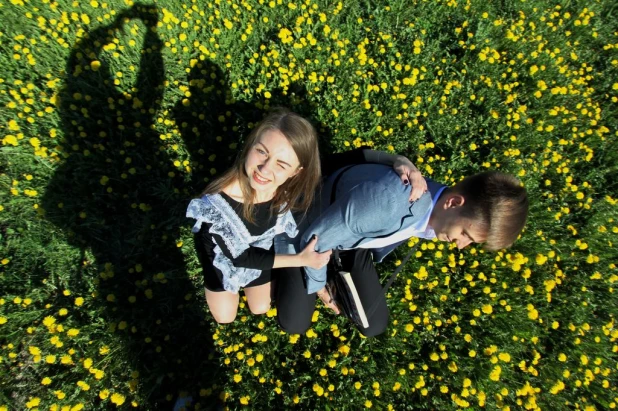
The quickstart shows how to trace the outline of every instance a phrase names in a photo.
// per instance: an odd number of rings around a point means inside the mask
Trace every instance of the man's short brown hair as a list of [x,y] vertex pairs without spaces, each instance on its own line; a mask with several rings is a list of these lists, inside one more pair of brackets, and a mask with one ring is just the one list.
[[473,219],[487,234],[484,248],[490,250],[497,250],[508,247],[513,244],[524,227],[527,217],[529,205],[526,190],[518,179],[510,175],[495,171],[488,171],[469,176],[453,186],[452,190],[462,195],[465,200],[460,216]]

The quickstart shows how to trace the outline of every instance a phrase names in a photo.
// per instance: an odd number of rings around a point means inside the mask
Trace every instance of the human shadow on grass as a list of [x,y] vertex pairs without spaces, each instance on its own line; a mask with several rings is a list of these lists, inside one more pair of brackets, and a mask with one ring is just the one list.
[[[88,32],[74,46],[66,65],[66,81],[59,95],[64,140],[59,143],[65,158],[48,184],[43,200],[47,218],[66,232],[71,243],[94,256],[93,264],[99,272],[98,278],[87,278],[86,270],[75,272],[71,282],[76,289],[86,290],[96,284],[96,297],[86,303],[101,314],[91,319],[83,309],[83,323],[102,317],[110,331],[124,340],[121,352],[111,353],[114,370],[113,381],[130,382],[129,387],[121,384],[119,391],[124,394],[135,388],[146,403],[140,404],[143,409],[170,408],[179,391],[207,389],[213,384],[218,368],[212,345],[212,330],[204,319],[204,304],[188,273],[181,250],[177,245],[182,221],[178,205],[184,202],[183,188],[185,183],[172,157],[173,148],[161,139],[154,126],[164,93],[165,72],[161,52],[163,45],[157,33],[158,13],[157,7],[138,4],[118,14],[113,23]],[[119,77],[110,66],[111,54],[105,55],[104,50],[113,44],[114,37],[128,36],[129,24],[134,27],[140,22],[145,28],[135,83],[120,91],[113,82]],[[117,375],[124,367],[126,375]]]
[[[176,125],[182,136],[184,144],[191,156],[189,165],[192,169],[192,178],[189,184],[188,194],[193,197],[199,197],[211,180],[231,167],[240,151],[244,140],[251,132],[250,126],[258,123],[273,108],[286,107],[306,118],[315,125],[321,137],[330,136],[328,129],[315,121],[311,114],[315,108],[307,98],[305,88],[292,86],[286,90],[276,89],[270,91],[271,95],[269,99],[258,99],[254,98],[250,101],[235,99],[234,94],[228,85],[230,81],[218,66],[207,60],[195,62],[188,76],[186,88],[182,88],[184,97],[179,100],[172,112]],[[234,340],[240,335],[246,335],[253,326],[252,321],[256,324],[265,318],[258,316],[252,316],[247,308],[238,310],[238,318],[245,315],[251,316],[247,322],[237,322],[222,326],[222,339],[228,339],[228,334],[235,335]],[[285,409],[282,396],[268,404],[273,409]],[[229,401],[236,402],[242,393],[234,393]],[[232,375],[221,376],[227,384],[231,381]],[[321,142],[320,148],[329,147]],[[182,213],[188,203],[183,203]],[[279,327],[273,319],[272,326]],[[273,282],[273,292],[277,285]]]
[[[238,137],[248,135],[250,126],[262,119],[271,106],[287,106],[312,120],[303,90],[273,91],[271,99],[252,103],[235,100],[222,71],[210,61],[195,59],[183,95],[168,115],[170,135],[161,135],[155,128],[161,108],[166,78],[161,50],[163,45],[157,33],[158,13],[157,7],[138,4],[118,14],[114,22],[89,32],[74,45],[66,66],[66,81],[59,95],[63,139],[60,143],[64,159],[48,184],[43,200],[47,218],[66,232],[71,244],[81,247],[85,261],[89,252],[93,255],[99,278],[87,277],[93,270],[75,270],[70,286],[74,289],[86,290],[96,284],[96,297],[89,303],[107,324],[110,331],[123,339],[122,352],[112,354],[116,363],[114,378],[130,383],[145,403],[139,405],[145,409],[171,408],[180,391],[188,392],[204,409],[216,406],[215,394],[226,376],[219,372],[219,360],[213,347],[213,332],[206,314],[200,269],[194,251],[177,244],[182,229],[191,225],[184,215],[189,200],[199,195],[211,179],[231,166],[242,143]],[[129,26],[139,22],[146,26],[136,80],[122,91],[114,84],[119,77],[112,69],[110,53],[106,54],[115,37],[127,36]],[[184,141],[183,148],[166,140],[178,132]],[[126,369],[126,375],[118,375],[119,360]],[[84,324],[92,320],[84,311],[81,320]]]
[[207,60],[196,61],[187,78],[188,85],[182,88],[186,97],[182,98],[173,109],[173,118],[190,155],[191,179],[187,187],[189,196],[199,196],[211,180],[231,167],[242,147],[243,141],[251,132],[251,128],[264,118],[271,110],[281,107],[289,109],[308,119],[319,131],[321,149],[331,153],[330,133],[327,127],[316,122],[312,115],[313,106],[307,98],[305,88],[293,84],[286,90],[276,89],[271,91],[269,99],[252,99],[253,101],[240,100],[234,97],[227,77],[217,65]]

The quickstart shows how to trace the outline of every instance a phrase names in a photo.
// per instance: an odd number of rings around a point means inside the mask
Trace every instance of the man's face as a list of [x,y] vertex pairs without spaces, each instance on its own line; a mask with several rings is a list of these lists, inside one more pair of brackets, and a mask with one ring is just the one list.
[[459,249],[463,249],[472,243],[480,243],[486,241],[486,234],[484,229],[478,227],[481,225],[473,219],[461,215],[462,207],[465,201],[461,195],[455,194],[447,194],[448,197],[438,201],[430,219],[430,224],[434,231],[438,240],[443,241],[454,242]]

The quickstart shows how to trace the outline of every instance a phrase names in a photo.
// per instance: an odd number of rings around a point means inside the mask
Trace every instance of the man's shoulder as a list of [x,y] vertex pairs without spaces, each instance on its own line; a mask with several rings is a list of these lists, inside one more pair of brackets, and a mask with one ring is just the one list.
[[352,190],[356,192],[354,197],[357,202],[362,202],[358,205],[362,210],[369,209],[373,211],[365,216],[367,218],[375,219],[379,216],[387,216],[404,212],[409,205],[408,201],[410,190],[409,186],[404,185],[397,173],[391,167],[380,165],[369,164],[366,166],[378,166],[376,167],[365,167],[366,165],[359,166],[358,173],[359,180],[355,181],[349,181]]
[[392,167],[380,164],[375,164],[370,163],[366,164],[360,164],[342,168],[333,174],[330,178],[330,180],[341,179],[342,182],[355,183],[375,183],[386,186],[396,186],[395,182],[401,184],[401,181],[399,177]]

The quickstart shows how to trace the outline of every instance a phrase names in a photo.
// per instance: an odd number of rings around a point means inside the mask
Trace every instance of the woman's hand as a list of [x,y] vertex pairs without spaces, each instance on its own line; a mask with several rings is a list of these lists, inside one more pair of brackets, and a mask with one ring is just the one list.
[[319,269],[323,267],[327,264],[330,259],[331,254],[333,250],[328,250],[322,253],[315,252],[315,247],[318,238],[315,234],[306,246],[299,254],[302,264],[302,266],[310,267],[315,269]]
[[397,158],[393,164],[393,168],[399,175],[402,181],[406,185],[411,184],[411,190],[409,198],[410,202],[418,200],[427,190],[427,184],[420,172],[409,159],[398,154]]
[[317,292],[317,296],[321,299],[325,306],[333,310],[336,314],[340,314],[340,310],[339,309],[335,303],[331,298],[330,295],[327,290],[325,286],[322,289]]

